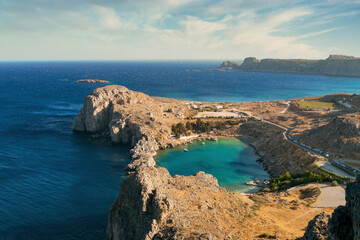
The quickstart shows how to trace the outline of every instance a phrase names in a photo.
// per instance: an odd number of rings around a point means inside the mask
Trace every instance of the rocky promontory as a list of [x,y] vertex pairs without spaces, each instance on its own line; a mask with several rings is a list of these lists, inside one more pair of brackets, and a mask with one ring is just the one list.
[[259,60],[255,57],[251,57],[245,58],[242,64],[234,62],[226,61],[220,65],[219,69],[227,69],[243,71],[248,72],[263,72],[286,73],[309,74],[316,74],[336,76],[356,77],[360,77],[360,58],[356,58],[351,56],[337,55],[330,55],[327,59],[323,60],[292,59],[265,59]]

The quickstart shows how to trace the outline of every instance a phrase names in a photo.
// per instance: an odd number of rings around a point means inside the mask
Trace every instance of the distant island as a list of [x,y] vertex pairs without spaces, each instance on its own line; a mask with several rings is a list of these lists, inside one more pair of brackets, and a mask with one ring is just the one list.
[[255,57],[251,57],[245,58],[242,64],[237,62],[230,61],[226,61],[221,64],[218,69],[227,70],[235,70],[249,72],[262,72],[285,73],[310,74],[317,74],[335,76],[356,77],[360,77],[360,59],[352,56],[338,55],[330,55],[327,59],[323,60],[292,59],[265,59],[259,60]]
[[81,79],[76,81],[79,83],[109,83],[109,81],[96,79]]

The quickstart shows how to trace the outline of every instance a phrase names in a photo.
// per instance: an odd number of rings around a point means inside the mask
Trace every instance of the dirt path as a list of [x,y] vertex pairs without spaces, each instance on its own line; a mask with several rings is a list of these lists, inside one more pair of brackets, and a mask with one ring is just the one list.
[[285,113],[290,107],[290,102],[288,101],[289,102],[285,102],[287,103],[287,107],[282,111],[279,113]]

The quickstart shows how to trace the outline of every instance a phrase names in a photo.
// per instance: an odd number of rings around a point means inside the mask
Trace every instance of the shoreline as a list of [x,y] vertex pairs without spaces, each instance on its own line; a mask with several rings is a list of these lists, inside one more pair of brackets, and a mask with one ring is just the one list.
[[[257,153],[256,149],[251,145],[250,140],[245,139],[240,136],[231,136],[217,135],[215,136],[218,140],[223,139],[230,139],[239,140],[241,145],[241,143],[246,144],[246,148],[250,146],[252,150],[255,158],[255,162],[259,164],[259,168],[260,166],[268,175],[270,180],[270,174],[264,169],[263,165],[259,160],[260,156]],[[157,154],[154,158],[156,163],[156,167],[164,167],[158,165],[158,161],[155,159],[160,156],[159,155],[160,152],[168,150],[173,150],[177,148],[182,148],[188,145],[196,144],[200,144],[202,142],[206,141],[210,142],[214,142],[215,141],[208,139],[212,137],[208,136],[210,137],[201,137],[194,141],[182,144],[175,147],[171,147],[157,151]],[[244,191],[236,191],[226,189],[230,192],[243,193],[253,193],[260,192],[264,190],[264,186],[251,186],[254,188],[250,188]],[[235,185],[247,186],[251,187],[244,182],[242,182]],[[257,179],[255,176],[251,176],[251,179],[248,181],[252,180]],[[190,176],[194,174],[187,175],[175,174],[173,175]],[[223,185],[219,186],[227,188]],[[237,175],[241,176],[243,175],[239,174]],[[165,166],[164,168],[168,170]],[[190,148],[189,151],[191,150]],[[202,171],[204,170],[199,170]]]

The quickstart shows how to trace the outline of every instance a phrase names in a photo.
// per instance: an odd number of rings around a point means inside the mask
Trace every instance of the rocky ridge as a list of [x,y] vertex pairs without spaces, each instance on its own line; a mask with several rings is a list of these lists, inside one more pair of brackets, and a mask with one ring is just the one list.
[[268,72],[289,73],[312,74],[319,74],[335,76],[360,77],[360,58],[356,58],[351,56],[337,55],[330,55],[327,59],[323,60],[290,59],[265,59],[259,60],[253,57],[245,58],[242,64],[234,62],[227,61],[221,64],[219,68],[222,69],[228,69],[244,71],[251,72]]

